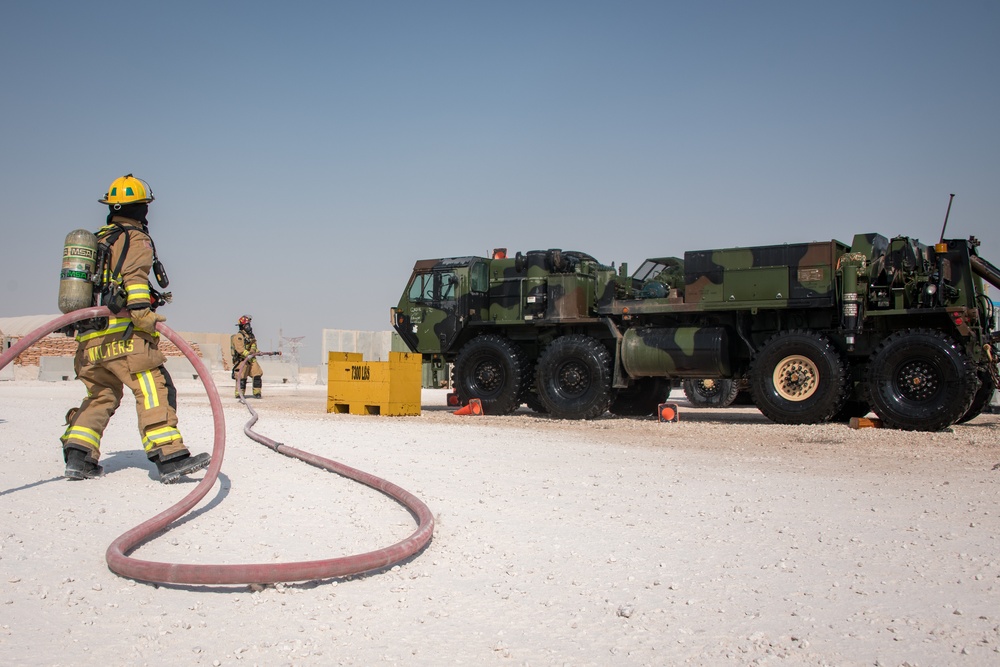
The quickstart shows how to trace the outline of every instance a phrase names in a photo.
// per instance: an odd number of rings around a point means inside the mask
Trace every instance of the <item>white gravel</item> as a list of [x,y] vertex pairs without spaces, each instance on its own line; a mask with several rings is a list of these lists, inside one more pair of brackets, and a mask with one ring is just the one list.
[[[444,391],[426,391],[420,417],[382,417],[326,414],[325,387],[309,383],[266,387],[256,432],[388,479],[423,499],[437,518],[434,539],[422,554],[385,572],[338,580],[269,586],[159,586],[120,578],[105,566],[105,549],[116,537],[179,500],[194,484],[160,485],[139,447],[131,398],[127,397],[103,441],[105,478],[80,482],[63,480],[59,440],[64,412],[83,397],[82,383],[0,382],[0,438],[5,456],[0,475],[0,664],[9,665],[911,665],[1000,665],[1000,436],[1000,416],[990,414],[940,433],[911,433],[835,425],[785,427],[770,423],[751,407],[694,411],[678,395],[680,422],[609,417],[587,422],[554,421],[525,411],[510,417],[459,417],[445,407]],[[371,489],[272,452],[242,434],[250,413],[232,398],[228,376],[219,376],[227,426],[226,455],[218,484],[195,511],[133,553],[142,559],[201,563],[265,563],[330,558],[389,545],[415,530],[410,513]],[[211,408],[199,382],[178,380],[181,429],[194,452],[212,450]]]

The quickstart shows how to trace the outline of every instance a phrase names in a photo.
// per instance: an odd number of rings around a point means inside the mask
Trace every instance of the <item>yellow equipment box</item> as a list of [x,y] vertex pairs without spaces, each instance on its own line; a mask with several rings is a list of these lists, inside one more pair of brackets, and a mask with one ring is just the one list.
[[330,352],[328,356],[328,397],[327,412],[344,414],[400,416],[421,415],[421,404],[422,357],[418,353],[390,352],[388,362],[364,361],[362,353]]

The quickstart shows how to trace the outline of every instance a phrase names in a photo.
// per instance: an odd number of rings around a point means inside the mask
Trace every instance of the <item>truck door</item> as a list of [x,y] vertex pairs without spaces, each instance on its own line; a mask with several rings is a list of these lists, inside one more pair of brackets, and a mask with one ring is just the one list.
[[489,276],[489,266],[487,262],[482,260],[473,261],[468,270],[468,284],[462,289],[463,295],[459,305],[460,311],[466,319],[466,323],[488,320],[490,303],[489,292],[490,287]]
[[411,348],[420,353],[439,353],[448,351],[461,328],[459,309],[461,278],[463,273],[467,274],[467,268],[448,267],[413,274],[407,290],[406,305],[397,312],[396,329]]

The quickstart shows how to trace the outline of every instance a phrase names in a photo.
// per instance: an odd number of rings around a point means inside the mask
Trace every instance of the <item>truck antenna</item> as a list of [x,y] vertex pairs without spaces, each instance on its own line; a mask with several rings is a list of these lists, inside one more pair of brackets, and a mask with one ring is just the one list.
[[951,207],[952,201],[955,196],[955,193],[950,194],[948,206],[946,212],[946,214],[939,241],[939,243],[943,242],[945,231],[947,225]]

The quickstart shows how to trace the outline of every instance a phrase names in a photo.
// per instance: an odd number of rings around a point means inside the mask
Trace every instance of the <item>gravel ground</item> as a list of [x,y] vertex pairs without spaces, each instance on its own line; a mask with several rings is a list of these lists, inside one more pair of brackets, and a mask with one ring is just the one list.
[[[265,387],[265,400],[253,402],[262,435],[385,478],[423,499],[436,516],[434,539],[422,553],[385,571],[340,579],[264,586],[188,586],[148,584],[118,577],[105,565],[105,549],[118,536],[181,499],[195,484],[160,485],[138,446],[130,397],[103,442],[105,477],[76,483],[64,480],[58,439],[65,411],[83,397],[81,383],[46,383],[21,379],[0,383],[0,436],[8,461],[0,470],[0,663],[7,665],[675,665],[1000,665],[1000,556],[999,552],[1000,416],[988,414],[940,433],[914,433],[833,425],[783,426],[770,423],[751,407],[695,411],[678,395],[680,422],[610,417],[584,422],[556,421],[524,411],[510,417],[456,416],[445,406],[445,391],[425,391],[421,417],[384,417],[326,414],[325,388],[311,383]],[[232,397],[228,376],[219,376],[228,433],[222,475],[195,511],[132,553],[147,560],[202,563],[269,563],[330,558],[388,546],[415,530],[411,514],[376,491],[272,452],[242,434],[250,413]],[[180,427],[193,452],[212,450],[212,416],[200,382],[178,380]]]

